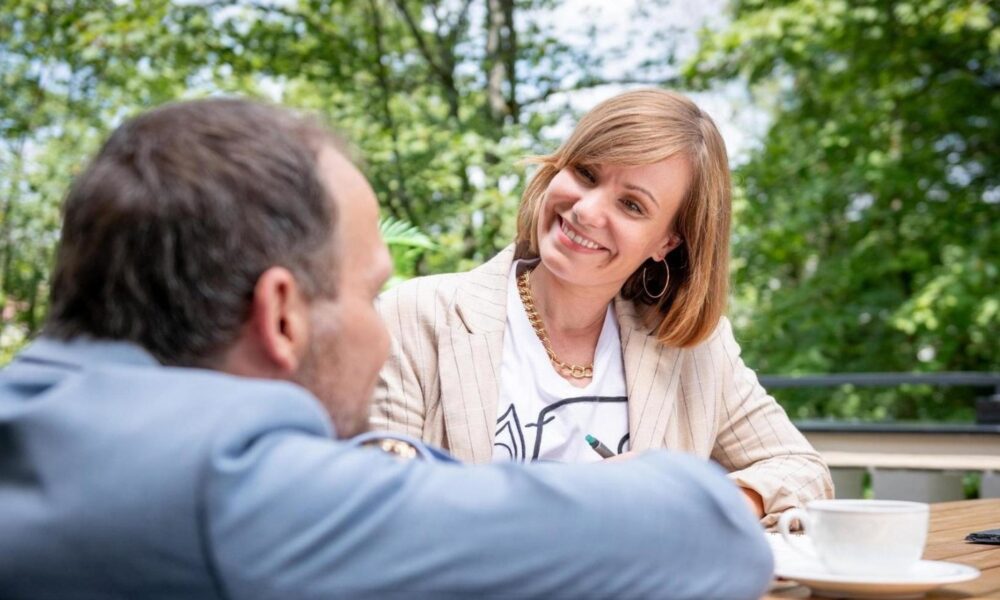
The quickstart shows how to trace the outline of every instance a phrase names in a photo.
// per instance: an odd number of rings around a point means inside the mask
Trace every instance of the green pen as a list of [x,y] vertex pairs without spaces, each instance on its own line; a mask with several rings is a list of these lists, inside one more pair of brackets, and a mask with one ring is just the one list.
[[606,459],[617,455],[596,438],[590,434],[586,435],[586,440],[592,449],[602,457]]

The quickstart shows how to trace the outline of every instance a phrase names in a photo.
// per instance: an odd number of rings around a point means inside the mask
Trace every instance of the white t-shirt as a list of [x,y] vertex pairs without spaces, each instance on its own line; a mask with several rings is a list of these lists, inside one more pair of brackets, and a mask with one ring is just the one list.
[[507,301],[507,317],[502,356],[497,422],[492,460],[524,462],[538,460],[565,462],[595,462],[603,459],[587,444],[586,435],[593,435],[615,453],[628,450],[628,422],[626,388],[618,325],[612,305],[608,307],[595,355],[592,381],[584,388],[576,388],[557,373],[528,319],[517,289],[518,264],[532,264],[527,261],[515,261],[509,274]]

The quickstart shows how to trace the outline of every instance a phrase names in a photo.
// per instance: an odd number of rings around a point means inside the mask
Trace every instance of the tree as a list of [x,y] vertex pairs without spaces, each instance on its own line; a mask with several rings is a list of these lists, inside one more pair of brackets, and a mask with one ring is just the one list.
[[[1000,17],[996,4],[977,0],[802,0],[784,1],[736,0],[727,29],[706,35],[700,52],[685,70],[690,83],[702,88],[733,80],[749,82],[759,102],[770,106],[774,121],[757,152],[736,172],[735,311],[750,362],[766,373],[883,371],[997,370],[1000,366],[1000,158]],[[809,393],[781,396],[795,417],[818,415],[914,418],[959,418],[970,416],[968,397],[925,390],[888,391],[864,398],[854,390],[843,390],[825,399]]]
[[5,191],[0,209],[0,262],[4,322],[1,361],[26,337],[35,334],[44,314],[47,274],[56,237],[57,205],[72,176],[104,136],[125,117],[168,100],[214,94],[237,94],[263,97],[319,113],[358,145],[362,164],[388,217],[414,225],[437,243],[396,249],[403,275],[467,268],[483,261],[512,240],[518,194],[524,178],[523,157],[555,149],[542,132],[563,115],[564,107],[553,102],[563,91],[628,80],[659,81],[654,60],[626,76],[607,77],[601,70],[604,56],[592,42],[603,30],[592,26],[584,43],[561,41],[544,18],[560,4],[551,0],[316,0],[170,1],[118,2],[111,0],[5,0],[0,16],[0,80],[6,85],[0,109],[0,185]]

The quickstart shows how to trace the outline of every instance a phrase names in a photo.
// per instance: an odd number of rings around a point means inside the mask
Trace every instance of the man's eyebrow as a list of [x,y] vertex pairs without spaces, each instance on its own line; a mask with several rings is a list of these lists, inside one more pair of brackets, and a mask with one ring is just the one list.
[[627,189],[641,192],[648,196],[653,203],[659,208],[659,203],[650,191],[640,186],[633,184],[628,184],[628,183],[623,186]]

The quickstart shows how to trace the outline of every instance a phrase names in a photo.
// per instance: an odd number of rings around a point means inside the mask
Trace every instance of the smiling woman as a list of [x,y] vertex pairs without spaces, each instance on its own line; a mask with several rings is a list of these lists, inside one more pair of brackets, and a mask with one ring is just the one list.
[[534,159],[540,166],[523,195],[515,243],[489,262],[469,273],[417,278],[383,295],[379,307],[394,337],[390,361],[382,371],[371,420],[377,426],[404,431],[447,448],[460,459],[478,462],[543,460],[589,463],[603,458],[594,450],[602,443],[619,453],[665,447],[713,459],[727,469],[765,524],[772,525],[781,511],[833,493],[828,468],[742,361],[728,321],[723,315],[727,296],[730,219],[730,181],[725,146],[712,120],[685,96],[662,90],[639,90],[621,94],[593,108],[554,154]]

